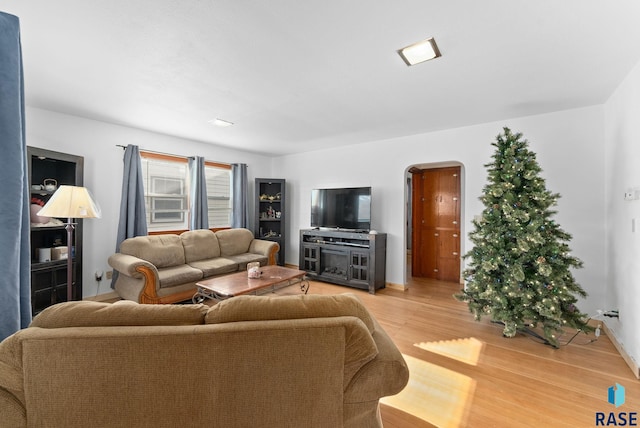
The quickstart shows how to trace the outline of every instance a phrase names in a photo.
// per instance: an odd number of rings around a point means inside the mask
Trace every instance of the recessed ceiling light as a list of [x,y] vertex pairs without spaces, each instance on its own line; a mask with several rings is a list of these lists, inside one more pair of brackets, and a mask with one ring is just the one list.
[[221,127],[227,127],[233,125],[234,123],[221,119],[217,118],[215,119],[209,120],[208,122],[214,125]]
[[435,42],[434,38],[430,38],[425,40],[418,42],[398,50],[398,53],[408,66],[410,66],[429,60],[442,56]]

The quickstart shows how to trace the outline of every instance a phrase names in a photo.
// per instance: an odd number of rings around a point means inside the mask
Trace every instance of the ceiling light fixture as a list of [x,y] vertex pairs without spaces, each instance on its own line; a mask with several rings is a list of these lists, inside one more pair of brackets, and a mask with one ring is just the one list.
[[410,66],[429,60],[442,56],[434,38],[430,38],[425,40],[424,40],[405,47],[399,50],[398,53],[408,66]]
[[214,125],[221,127],[227,127],[232,125],[235,123],[221,119],[217,118],[215,119],[209,120],[208,122]]

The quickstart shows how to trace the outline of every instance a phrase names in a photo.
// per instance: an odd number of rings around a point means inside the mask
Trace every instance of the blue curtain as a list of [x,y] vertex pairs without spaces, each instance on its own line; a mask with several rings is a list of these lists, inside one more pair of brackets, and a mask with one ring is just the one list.
[[247,164],[231,164],[232,180],[232,213],[231,226],[234,228],[247,228],[249,224],[248,201],[248,189],[247,168]]
[[[120,245],[125,239],[137,236],[142,236],[147,235],[147,225],[144,195],[144,189],[141,164],[138,145],[128,145],[125,149],[122,191],[120,209],[119,222],[116,245],[116,252],[119,252]],[[117,271],[114,271],[111,286],[113,288],[117,278]]]
[[0,159],[0,182],[2,182],[2,203],[0,207],[0,288],[0,341],[22,328],[27,327],[31,320],[30,281],[30,229],[28,175],[25,136],[24,92],[19,19],[14,16],[0,12],[0,142],[2,146],[2,155]]
[[200,229],[209,229],[208,216],[208,207],[206,183],[205,168],[205,162],[203,157],[198,156],[188,158],[189,177],[190,181],[189,186],[189,198],[190,210],[189,227],[191,230]]

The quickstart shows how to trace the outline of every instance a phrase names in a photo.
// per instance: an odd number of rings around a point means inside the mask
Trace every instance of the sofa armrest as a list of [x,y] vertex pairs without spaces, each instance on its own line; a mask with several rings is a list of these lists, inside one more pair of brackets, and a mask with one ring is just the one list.
[[1,361],[0,362],[0,414],[1,416],[0,425],[14,427],[26,427],[26,413],[22,373],[15,368]]
[[251,253],[263,255],[268,257],[268,264],[273,265],[277,264],[276,256],[280,248],[279,244],[276,242],[265,240],[257,239],[253,239],[250,244],[249,251]]
[[142,289],[139,296],[139,303],[160,303],[161,299],[158,295],[157,291],[160,287],[160,281],[157,268],[151,263],[145,260],[130,255],[119,253],[115,253],[109,257],[108,262],[111,267],[118,272],[118,275],[123,275],[130,278],[134,281],[141,285]]
[[372,335],[378,349],[378,354],[374,359],[363,366],[355,375],[345,391],[344,398],[344,403],[360,403],[370,401],[376,401],[382,397],[397,394],[405,387],[409,379],[409,369],[400,351],[374,318],[375,329]]
[[143,272],[138,268],[145,267],[154,272],[157,278],[157,269],[154,265],[147,261],[130,255],[119,253],[114,253],[108,259],[108,264],[115,270],[122,274],[138,279],[143,278]]

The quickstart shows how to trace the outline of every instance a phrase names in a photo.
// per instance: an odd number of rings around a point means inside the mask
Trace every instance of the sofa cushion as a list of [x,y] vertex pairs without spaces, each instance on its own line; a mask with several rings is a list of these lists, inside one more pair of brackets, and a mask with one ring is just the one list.
[[221,255],[225,257],[249,252],[249,246],[254,238],[253,234],[250,230],[242,228],[237,228],[233,229],[229,229],[221,230],[216,233],[220,247]]
[[238,262],[224,257],[219,257],[206,260],[194,261],[189,263],[190,266],[201,271],[205,277],[234,272],[239,269]]
[[190,264],[191,262],[215,258],[220,256],[220,249],[217,237],[214,232],[208,229],[200,229],[198,230],[192,230],[184,232],[180,235],[184,249],[185,259],[186,263]]
[[210,324],[247,321],[311,318],[353,316],[361,319],[371,333],[375,330],[375,326],[370,314],[355,295],[348,293],[337,295],[303,295],[281,296],[238,296],[221,302],[210,308],[205,318],[205,323]]
[[262,255],[251,253],[236,254],[238,255],[227,256],[227,258],[231,260],[238,265],[238,270],[246,270],[247,263],[252,262],[260,262],[261,266],[264,266],[268,264],[268,257]]
[[131,255],[147,261],[159,268],[181,265],[185,264],[184,249],[179,235],[167,234],[163,235],[140,236],[126,239],[121,243],[120,250],[121,253]]
[[31,327],[52,328],[80,327],[119,326],[162,326],[185,325],[198,325],[204,323],[204,319],[209,307],[203,304],[185,305],[145,305],[132,302],[126,304],[89,301],[74,301],[61,303],[48,307],[37,315],[30,324]]
[[161,288],[169,287],[199,280],[203,278],[203,272],[186,264],[177,266],[167,267],[158,270],[158,276]]

